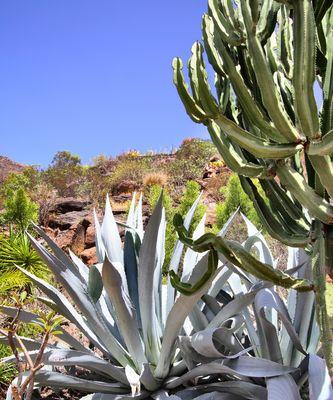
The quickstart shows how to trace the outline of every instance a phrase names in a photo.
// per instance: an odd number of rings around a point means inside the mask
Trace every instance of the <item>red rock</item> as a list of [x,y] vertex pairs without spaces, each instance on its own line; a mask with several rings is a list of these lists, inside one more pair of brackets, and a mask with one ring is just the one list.
[[92,265],[97,263],[98,262],[96,254],[96,247],[90,247],[92,248],[85,249],[80,255],[83,261],[84,262],[89,265]]
[[93,225],[91,225],[87,228],[85,236],[85,244],[86,248],[89,248],[94,246],[95,244],[95,229]]

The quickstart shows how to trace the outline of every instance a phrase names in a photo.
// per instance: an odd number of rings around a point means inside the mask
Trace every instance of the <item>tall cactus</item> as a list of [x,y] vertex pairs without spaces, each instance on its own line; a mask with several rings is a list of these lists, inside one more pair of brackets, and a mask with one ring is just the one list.
[[[188,65],[191,92],[184,79],[182,60],[178,58],[173,59],[174,82],[187,112],[193,121],[206,125],[212,139],[224,160],[232,170],[239,174],[243,188],[252,200],[267,230],[273,237],[290,246],[303,247],[312,255],[314,280],[316,288],[317,316],[321,329],[323,350],[328,366],[332,369],[332,347],[325,300],[325,270],[333,275],[333,168],[331,159],[333,152],[333,0],[208,0],[208,13],[202,19],[203,46],[200,42],[194,43]],[[203,55],[204,49],[215,74],[216,96],[212,93]],[[257,177],[270,203],[265,202],[251,179]],[[323,99],[320,108],[315,96],[315,81]]]

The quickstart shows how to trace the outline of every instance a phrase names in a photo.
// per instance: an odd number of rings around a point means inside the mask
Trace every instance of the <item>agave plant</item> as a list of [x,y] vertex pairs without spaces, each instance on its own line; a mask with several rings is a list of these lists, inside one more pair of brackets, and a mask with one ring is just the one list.
[[[282,383],[287,393],[299,397],[297,384],[302,385],[308,372],[315,369],[327,391],[327,371],[319,356],[307,354],[317,350],[318,334],[314,320],[313,296],[311,292],[290,294],[291,317],[282,300],[269,283],[261,282],[227,261],[221,253],[217,269],[200,289],[191,295],[178,294],[169,281],[163,285],[161,272],[164,252],[165,218],[161,197],[145,230],[143,230],[140,199],[136,207],[133,199],[125,227],[125,241],[122,245],[108,199],[101,227],[95,213],[96,245],[99,263],[89,268],[71,252],[69,258],[41,229],[35,228],[51,249],[52,254],[34,238],[30,237],[34,247],[49,266],[56,278],[71,298],[75,306],[56,288],[27,271],[21,269],[48,297],[44,302],[75,325],[93,346],[87,347],[60,327],[59,342],[48,346],[43,357],[44,368],[35,374],[35,387],[50,386],[56,389],[70,388],[90,393],[85,399],[116,399],[177,396],[182,399],[210,396],[229,399],[281,399],[277,386]],[[207,270],[210,252],[196,253],[190,248],[185,251],[182,243],[177,241],[170,267],[184,283],[192,284]],[[274,264],[273,259],[261,235],[257,232],[244,243],[244,248],[258,250],[258,257],[262,262]],[[37,340],[22,338],[33,359],[40,345]],[[294,263],[288,273],[302,276],[308,274],[308,262],[294,268]],[[184,219],[185,228],[189,226],[198,202],[198,198]],[[38,316],[23,310],[18,316],[25,322],[35,320]],[[193,234],[194,239],[204,234],[204,217]],[[310,386],[313,393],[317,393],[319,381],[311,377]],[[2,312],[10,316],[15,315],[15,308],[1,306]],[[234,217],[233,215],[219,235],[224,236]],[[77,367],[91,372],[80,376]],[[300,318],[302,312],[307,312],[308,320]],[[61,367],[76,367],[61,373]],[[12,400],[12,392],[8,390],[7,399]],[[250,222],[246,220],[250,230],[255,230]],[[2,361],[13,362],[13,356]],[[6,343],[6,337],[2,337],[0,341]],[[24,373],[17,379],[24,379]]]

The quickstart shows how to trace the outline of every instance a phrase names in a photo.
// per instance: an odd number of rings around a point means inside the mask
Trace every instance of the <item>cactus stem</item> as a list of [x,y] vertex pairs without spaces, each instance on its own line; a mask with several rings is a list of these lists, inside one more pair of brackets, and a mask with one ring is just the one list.
[[327,307],[325,294],[326,290],[326,266],[327,256],[325,253],[325,239],[321,230],[321,224],[316,221],[315,226],[316,241],[314,245],[314,252],[312,260],[313,266],[313,275],[316,288],[315,294],[316,296],[316,311],[317,319],[320,330],[322,349],[323,355],[332,378],[333,375],[333,365],[332,342],[332,333],[329,322],[327,311]]

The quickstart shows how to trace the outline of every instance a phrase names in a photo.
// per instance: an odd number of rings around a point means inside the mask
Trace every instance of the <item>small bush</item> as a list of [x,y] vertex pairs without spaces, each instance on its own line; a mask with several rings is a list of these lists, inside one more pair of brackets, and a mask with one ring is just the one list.
[[30,281],[28,277],[18,270],[15,265],[17,265],[44,279],[48,280],[49,273],[48,269],[36,252],[32,247],[28,238],[24,233],[16,234],[12,231],[9,237],[1,236],[0,239],[0,293],[4,293],[14,289],[22,288],[30,285]]
[[2,223],[5,224],[12,225],[20,231],[23,232],[27,228],[31,221],[38,221],[38,205],[32,201],[26,193],[22,187],[15,191],[8,191],[7,198],[4,203],[4,212],[2,215]]
[[[238,177],[236,174],[232,174],[229,179],[227,186],[221,188],[221,192],[224,198],[224,202],[218,203],[216,207],[216,224],[218,229],[221,229],[228,219],[237,208],[240,207],[240,209],[249,219],[258,228],[263,228],[259,217],[254,207],[252,202],[243,190]],[[255,183],[258,188],[259,192],[264,196],[263,192],[261,188],[257,183]]]

